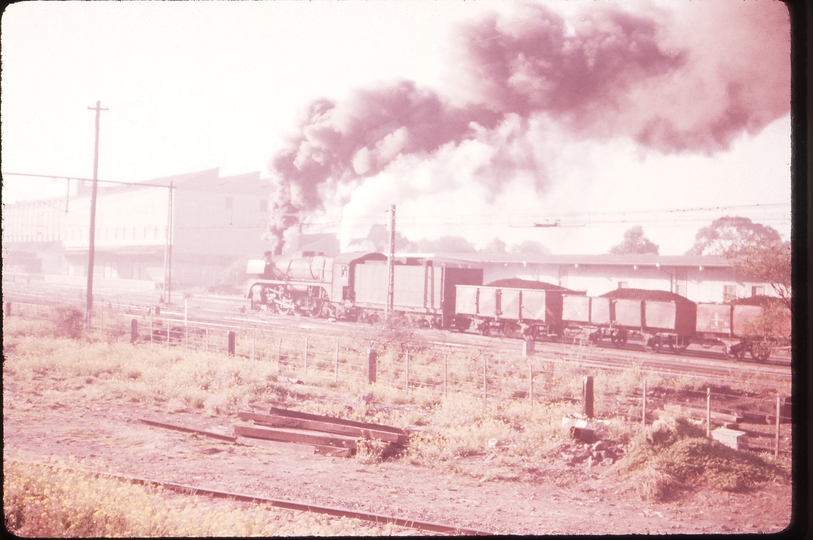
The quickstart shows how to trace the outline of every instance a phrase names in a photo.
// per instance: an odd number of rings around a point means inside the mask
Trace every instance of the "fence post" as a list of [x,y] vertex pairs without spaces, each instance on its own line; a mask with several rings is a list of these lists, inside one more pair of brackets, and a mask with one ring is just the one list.
[[169,320],[165,318],[164,324],[165,322],[166,342],[166,347],[168,350],[170,342],[171,330],[168,321]]
[[487,357],[484,356],[483,373],[483,401],[484,409],[487,405]]
[[410,357],[409,350],[406,351],[405,373],[405,390],[408,394],[409,390],[409,361]]
[[447,355],[444,355],[444,369],[443,388],[444,398],[447,394],[447,390],[448,372],[448,359]]
[[706,433],[707,437],[710,437],[710,402],[711,396],[710,391],[710,387],[708,387],[707,390],[707,399],[706,422]]
[[150,343],[154,342],[153,341],[153,321],[152,317],[150,317],[149,322]]
[[228,337],[227,341],[228,353],[229,356],[235,356],[235,331],[228,331]]
[[12,313],[12,306],[11,302],[6,302],[5,305],[5,315],[6,317],[10,317]]
[[337,337],[335,347],[335,354],[334,359],[335,363],[334,374],[334,382],[338,382],[338,378],[339,356],[339,341]]
[[583,414],[589,418],[593,417],[594,410],[593,380],[593,376],[585,376],[583,383],[583,391],[582,395],[583,401]]
[[376,382],[376,373],[377,351],[374,349],[368,349],[368,382],[372,383]]
[[529,403],[532,408],[533,404],[533,391],[534,393],[533,380],[534,376],[532,363],[530,359],[529,360]]
[[775,442],[774,457],[777,461],[779,452],[780,432],[780,413],[781,409],[780,402],[780,398],[781,397],[777,396],[776,401],[776,425]]
[[308,360],[308,349],[309,341],[307,335],[305,339],[304,361],[304,373],[307,374]]
[[647,381],[645,378],[643,382],[642,411],[642,424],[645,428],[646,424],[646,405],[647,385]]
[[256,337],[256,329],[252,329],[252,340],[251,357],[251,361],[255,360]]
[[282,337],[278,338],[277,356],[277,360],[278,368],[279,369],[281,358],[281,338]]
[[130,338],[130,342],[133,343],[135,342],[138,336],[138,331],[137,329],[138,323],[137,319],[133,318],[132,320],[131,318]]

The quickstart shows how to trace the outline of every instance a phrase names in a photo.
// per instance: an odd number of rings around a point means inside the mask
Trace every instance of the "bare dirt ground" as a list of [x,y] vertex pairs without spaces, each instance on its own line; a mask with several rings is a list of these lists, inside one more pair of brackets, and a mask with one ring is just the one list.
[[37,461],[76,458],[107,472],[236,493],[337,507],[508,534],[580,534],[769,533],[783,531],[791,522],[792,486],[788,483],[768,483],[751,492],[732,493],[698,487],[682,491],[663,502],[641,502],[634,487],[618,476],[613,465],[569,466],[564,461],[554,466],[545,464],[532,472],[499,474],[489,463],[492,457],[480,455],[460,458],[457,469],[466,474],[453,474],[428,466],[415,466],[399,460],[367,464],[356,459],[316,455],[296,446],[247,446],[145,425],[137,420],[144,417],[231,435],[236,418],[208,416],[201,412],[188,410],[175,413],[146,409],[134,403],[99,400],[93,387],[105,384],[103,380],[93,378],[80,387],[55,389],[46,380],[38,391],[24,390],[13,382],[3,382],[3,428],[4,458]]

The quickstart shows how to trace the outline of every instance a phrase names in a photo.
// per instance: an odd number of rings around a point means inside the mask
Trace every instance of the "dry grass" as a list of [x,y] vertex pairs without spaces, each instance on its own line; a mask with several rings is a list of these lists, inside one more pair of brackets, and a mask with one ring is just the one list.
[[155,487],[129,484],[117,479],[97,476],[84,470],[82,463],[74,463],[70,469],[59,463],[44,464],[4,461],[4,480],[3,491],[5,524],[10,533],[26,537],[203,537],[286,536],[385,535],[393,532],[390,526],[369,526],[356,520],[281,510],[276,508],[198,497],[181,496]]

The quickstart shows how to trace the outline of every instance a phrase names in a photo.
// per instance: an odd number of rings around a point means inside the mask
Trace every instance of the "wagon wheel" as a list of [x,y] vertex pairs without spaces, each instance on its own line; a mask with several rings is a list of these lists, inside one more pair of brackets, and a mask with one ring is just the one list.
[[487,321],[478,325],[478,331],[484,336],[490,336],[491,334],[491,325]]
[[[763,341],[764,342],[755,342],[751,344],[750,351],[751,357],[756,360],[760,362],[764,362],[769,358],[771,351],[771,347],[768,343]],[[744,350],[743,353],[744,356]]]
[[739,361],[743,360],[745,355],[746,350],[748,347],[743,343],[736,343],[727,348],[723,347],[726,353],[726,357],[732,357]]
[[512,337],[519,329],[519,324],[511,321],[504,321],[502,324],[502,334],[506,337]]

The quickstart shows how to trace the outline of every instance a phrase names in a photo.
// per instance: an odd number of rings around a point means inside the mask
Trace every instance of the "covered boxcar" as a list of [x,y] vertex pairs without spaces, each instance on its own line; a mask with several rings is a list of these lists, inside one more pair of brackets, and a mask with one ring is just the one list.
[[[393,267],[393,311],[404,315],[409,319],[424,327],[432,326],[442,328],[453,326],[455,321],[455,297],[456,287],[463,285],[477,285],[482,283],[483,270],[479,268],[469,268],[433,260],[413,258],[395,259]],[[387,302],[388,288],[388,265],[386,261],[367,261],[356,266],[353,282],[355,296],[354,300],[359,319],[368,322],[376,322],[380,320]]]

